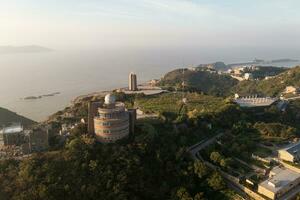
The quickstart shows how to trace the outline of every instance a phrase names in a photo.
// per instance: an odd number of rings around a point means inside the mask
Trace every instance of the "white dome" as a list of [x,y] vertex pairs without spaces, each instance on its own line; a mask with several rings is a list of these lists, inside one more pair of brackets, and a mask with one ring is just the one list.
[[111,94],[107,94],[105,97],[105,104],[109,105],[110,104],[114,104],[116,100],[116,97],[115,96]]

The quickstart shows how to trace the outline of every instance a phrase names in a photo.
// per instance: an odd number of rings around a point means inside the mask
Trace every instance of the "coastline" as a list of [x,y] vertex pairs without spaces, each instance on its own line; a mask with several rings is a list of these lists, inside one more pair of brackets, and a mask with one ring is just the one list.
[[[96,96],[105,96],[105,95],[114,91],[121,91],[127,93],[145,93],[145,91],[147,96],[147,91],[164,91],[159,87],[151,85],[151,81],[153,80],[150,80],[143,83],[139,84],[138,83],[139,90],[132,92],[128,90],[128,87],[123,86],[125,87],[114,88],[110,90],[104,90],[96,92],[92,92],[87,94],[80,95],[76,97],[71,100],[71,104],[73,104],[73,105],[81,101],[82,99],[86,98],[90,98]],[[153,93],[148,93],[151,94]]]
[[83,95],[82,95],[75,97],[73,100],[72,99],[70,103],[73,105],[75,105],[75,104],[80,102],[81,101],[85,98],[88,98],[96,96],[103,96],[101,95],[105,96],[108,93],[112,92],[114,90],[104,90],[106,91],[95,92]]
[[[120,80],[120,85],[111,83],[112,81],[108,80],[104,77],[97,75],[91,77],[95,77],[89,82],[94,82],[92,84],[88,82],[87,84],[76,77],[70,82],[66,82],[51,86],[52,88],[45,87],[45,91],[54,91],[59,89],[62,95],[56,95],[50,98],[42,98],[34,100],[27,100],[25,101],[19,98],[23,96],[25,97],[29,94],[35,93],[38,94],[43,94],[44,89],[38,90],[31,90],[35,88],[31,88],[29,92],[25,90],[20,92],[16,95],[12,93],[12,95],[8,96],[1,100],[1,106],[18,113],[24,116],[27,116],[32,119],[36,121],[41,122],[47,120],[49,116],[53,115],[56,111],[62,110],[66,107],[70,106],[73,103],[83,98],[96,95],[104,95],[104,93],[114,91],[112,90],[123,88],[126,86],[127,79],[126,73],[133,70],[129,69],[125,72],[121,72],[115,75],[116,80]],[[140,72],[139,70],[135,70],[140,74],[144,82],[163,75],[173,70],[179,68],[175,66],[165,72],[161,72],[154,75],[147,71]],[[18,91],[16,86],[15,90],[9,90],[12,91]],[[297,63],[296,63],[291,64],[296,67]],[[5,93],[6,88],[2,89]],[[288,65],[282,64],[287,67]]]

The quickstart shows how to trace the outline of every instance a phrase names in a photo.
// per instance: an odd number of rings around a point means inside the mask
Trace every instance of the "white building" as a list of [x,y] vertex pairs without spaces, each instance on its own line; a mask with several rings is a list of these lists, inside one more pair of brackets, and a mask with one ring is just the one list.
[[287,86],[285,89],[284,93],[287,94],[298,94],[300,90],[299,88],[292,86]]
[[239,68],[234,68],[233,71],[234,74],[237,75],[241,75],[244,71],[244,67],[237,67]]
[[291,162],[299,161],[300,159],[300,142],[296,143],[290,145],[283,149],[278,150],[278,157],[279,159]]
[[22,150],[23,154],[26,154],[39,151],[46,150],[48,147],[48,128],[46,127],[31,127],[30,129],[24,130],[22,125],[20,124],[14,124],[1,130],[0,131],[0,147],[9,147],[12,151],[18,147],[22,147]]
[[239,97],[236,93],[235,97],[234,102],[238,104],[242,107],[265,107],[270,106],[278,100],[277,98],[265,97],[257,97],[257,95],[253,96],[243,97]]
[[269,175],[269,178],[258,185],[258,193],[262,194],[267,197],[271,199],[276,199],[280,198],[282,199],[286,199],[284,196],[286,195],[291,197],[292,198],[295,194],[296,196],[298,191],[294,192],[291,191],[295,188],[297,191],[300,181],[300,173],[294,171],[286,168],[277,166],[278,167],[273,168]]
[[24,134],[23,133],[24,130],[22,125],[17,123],[18,124],[13,124],[10,126],[6,127],[1,130],[0,131],[0,146],[7,146],[14,145],[18,145],[22,143],[22,139],[24,138],[20,137]]
[[244,76],[245,81],[246,80],[250,80],[253,79],[253,75],[250,73],[245,73]]

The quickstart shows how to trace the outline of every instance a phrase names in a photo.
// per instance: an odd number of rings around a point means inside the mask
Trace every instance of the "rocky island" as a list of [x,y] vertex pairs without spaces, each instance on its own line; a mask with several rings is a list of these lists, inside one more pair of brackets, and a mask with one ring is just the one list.
[[55,93],[51,93],[37,96],[30,96],[22,98],[22,99],[27,100],[35,100],[40,99],[46,97],[50,97],[55,96],[60,94],[60,92],[53,92]]

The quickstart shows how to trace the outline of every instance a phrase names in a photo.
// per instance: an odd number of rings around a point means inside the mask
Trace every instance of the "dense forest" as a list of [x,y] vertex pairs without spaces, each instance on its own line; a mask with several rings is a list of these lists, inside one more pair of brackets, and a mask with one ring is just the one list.
[[[231,156],[236,156],[242,159],[249,157],[256,149],[256,141],[271,137],[290,138],[300,135],[297,127],[299,120],[300,101],[296,101],[287,108],[294,111],[281,113],[272,107],[265,110],[263,115],[258,118],[252,111],[243,110],[226,99],[194,93],[186,93],[186,97],[190,99],[182,113],[178,113],[179,103],[174,107],[169,107],[170,100],[174,99],[174,94],[166,94],[150,97],[139,95],[134,96],[119,94],[118,98],[122,98],[127,104],[137,101],[141,109],[144,105],[151,112],[160,113],[160,117],[155,119],[141,119],[137,121],[135,134],[115,144],[101,144],[96,142],[93,136],[86,134],[86,125],[81,125],[72,131],[70,136],[62,147],[53,149],[46,153],[36,154],[29,158],[22,160],[8,160],[0,162],[0,199],[54,199],[172,199],[183,200],[202,199],[234,199],[235,193],[227,188],[225,182],[218,172],[207,168],[202,162],[193,160],[187,151],[188,147],[203,139],[224,131],[230,131],[234,138],[226,136],[226,151],[220,150],[216,147],[209,148],[209,158],[218,165],[230,169],[239,166],[234,166]],[[157,110],[152,108],[159,103],[162,106]],[[175,98],[179,100],[183,93],[179,93]],[[282,130],[278,136],[276,130]],[[208,124],[212,124],[212,128],[208,128]],[[77,104],[76,109],[81,107]]]
[[180,200],[187,199],[230,199],[235,193],[225,188],[225,182],[218,173],[209,169],[201,162],[192,160],[186,152],[188,137],[203,137],[205,133],[201,130],[190,132],[174,132],[172,126],[159,120],[152,121],[146,120],[139,123],[135,135],[116,144],[106,145],[96,143],[94,137],[84,134],[86,127],[82,127],[75,129],[63,148],[57,151],[35,155],[22,161],[10,160],[0,162],[0,199],[6,200],[17,199],[31,200],[36,199],[110,199],[114,200],[135,199],[176,199]]

